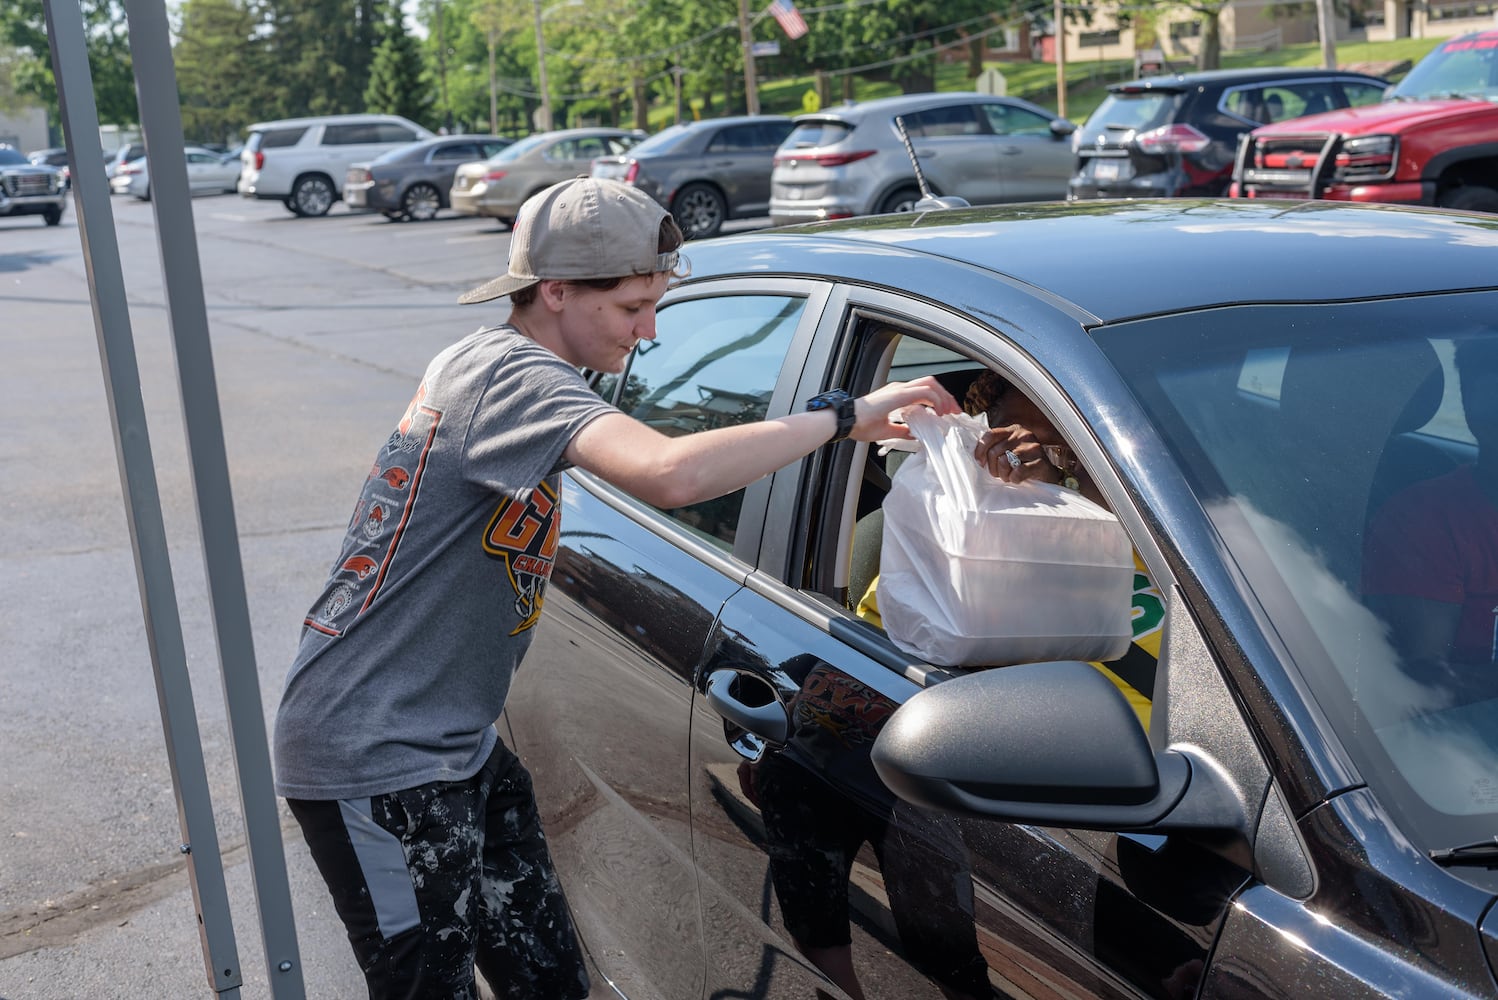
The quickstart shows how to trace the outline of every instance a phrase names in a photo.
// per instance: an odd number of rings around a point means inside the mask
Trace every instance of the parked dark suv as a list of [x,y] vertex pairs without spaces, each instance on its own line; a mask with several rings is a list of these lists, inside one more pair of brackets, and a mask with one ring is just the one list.
[[1069,199],[1177,196],[1223,196],[1229,185],[1239,137],[1261,125],[1333,109],[1378,104],[1389,83],[1381,78],[1351,72],[1288,68],[1213,71],[1147,78],[1116,84],[1074,137],[1075,171],[1069,186]]

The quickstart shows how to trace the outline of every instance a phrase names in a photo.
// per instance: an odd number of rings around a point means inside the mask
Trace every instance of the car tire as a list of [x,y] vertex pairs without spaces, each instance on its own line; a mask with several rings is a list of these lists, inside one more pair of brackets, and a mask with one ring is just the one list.
[[717,235],[727,217],[727,207],[723,196],[714,188],[706,184],[692,183],[683,187],[673,201],[670,212],[687,239],[701,239]]
[[149,184],[138,197],[140,200],[148,202],[151,201],[151,190]]
[[876,214],[888,214],[913,211],[916,203],[921,197],[920,190],[914,186],[905,186],[896,189],[884,197],[880,203]]
[[1453,209],[1493,213],[1498,213],[1498,190],[1480,185],[1463,185],[1448,191],[1438,198],[1437,204],[1441,207]]
[[337,198],[333,185],[326,177],[318,174],[313,174],[297,179],[287,203],[294,214],[303,217],[318,217],[326,215]]
[[441,194],[435,187],[426,183],[418,183],[411,186],[402,197],[402,212],[405,218],[411,221],[429,221],[435,217],[442,206]]
[[59,207],[52,206],[44,210],[43,215],[44,221],[46,226],[51,227],[59,225],[62,218],[63,210]]
[[382,214],[388,221],[395,222],[401,222],[405,221],[406,216],[399,211],[383,211]]

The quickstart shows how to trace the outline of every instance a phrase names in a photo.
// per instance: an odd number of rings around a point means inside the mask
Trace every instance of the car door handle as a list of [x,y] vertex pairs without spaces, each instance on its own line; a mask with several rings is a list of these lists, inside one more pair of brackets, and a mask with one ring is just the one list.
[[918,149],[916,152],[916,157],[926,159],[935,158],[937,154],[936,151],[927,149]]
[[735,725],[765,740],[783,746],[788,740],[791,728],[788,708],[771,685],[753,673],[724,668],[712,671],[705,686],[705,696],[708,703],[719,715]]
[[1020,155],[1023,151],[1020,147],[1010,146],[1008,147],[1001,147],[999,152],[1003,155]]

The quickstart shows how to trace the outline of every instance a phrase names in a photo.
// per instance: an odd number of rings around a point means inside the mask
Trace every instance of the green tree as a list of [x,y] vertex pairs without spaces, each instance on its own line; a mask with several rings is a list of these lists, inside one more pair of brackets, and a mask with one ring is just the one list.
[[428,123],[433,108],[433,99],[418,44],[407,32],[401,12],[397,8],[385,25],[382,40],[376,48],[364,97],[364,103],[368,111],[401,115],[417,122]]
[[266,0],[261,28],[265,38],[264,56],[278,83],[272,96],[280,116],[315,115],[364,111],[364,93],[368,84],[371,62],[380,37],[381,20],[376,11],[376,0]]
[[[138,121],[137,107],[124,8],[114,0],[78,0],[83,15],[86,43],[99,117],[102,122],[128,124]],[[52,124],[61,122],[53,76],[42,0],[5,0],[0,5],[0,44],[15,49],[11,80],[18,96],[31,98],[46,107]]]
[[229,141],[238,137],[244,127],[261,118],[264,73],[254,14],[238,0],[185,0],[180,10],[179,40],[173,51],[180,97],[184,133],[190,140]]

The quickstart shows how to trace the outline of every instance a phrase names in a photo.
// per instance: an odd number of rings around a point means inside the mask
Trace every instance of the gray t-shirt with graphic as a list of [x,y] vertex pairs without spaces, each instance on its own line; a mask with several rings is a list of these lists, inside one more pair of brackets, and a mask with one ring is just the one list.
[[540,613],[560,534],[560,476],[567,444],[591,420],[613,411],[566,362],[508,326],[477,331],[436,356],[400,422],[375,457],[327,583],[308,614],[276,719],[274,753],[277,792],[288,798],[335,799],[367,797],[431,782],[467,779],[479,770],[498,738],[494,726]]

